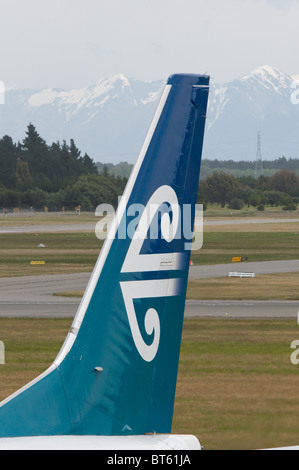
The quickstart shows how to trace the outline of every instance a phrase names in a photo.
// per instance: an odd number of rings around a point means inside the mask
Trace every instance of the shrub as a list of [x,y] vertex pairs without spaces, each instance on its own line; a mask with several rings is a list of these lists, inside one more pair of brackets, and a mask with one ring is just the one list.
[[243,208],[244,204],[243,200],[239,198],[232,198],[230,202],[229,207],[231,209],[239,210]]

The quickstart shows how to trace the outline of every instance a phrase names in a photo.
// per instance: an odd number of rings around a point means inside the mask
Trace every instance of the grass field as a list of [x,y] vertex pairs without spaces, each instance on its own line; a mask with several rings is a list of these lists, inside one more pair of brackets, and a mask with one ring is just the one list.
[[70,212],[33,212],[27,211],[29,212],[24,212],[10,213],[6,215],[0,212],[0,225],[7,227],[11,226],[54,225],[59,224],[96,223],[96,219],[93,212],[82,212],[80,215],[74,211]]
[[[93,268],[103,243],[103,242],[96,237],[94,232],[67,232],[63,233],[39,233],[36,237],[36,234],[0,234],[0,277],[25,275],[56,274],[82,272],[90,272]],[[30,261],[45,261],[46,265],[31,265]],[[45,246],[41,248],[37,246],[41,244]]]
[[222,208],[220,204],[215,203],[213,204],[208,204],[207,208],[204,212],[204,216],[207,218],[229,218],[233,217],[242,219],[248,217],[253,218],[266,218],[270,217],[291,218],[298,218],[299,214],[299,209],[292,211],[287,211],[283,210],[282,206],[272,207],[266,206],[264,211],[257,211],[256,207],[251,206],[249,207],[244,206],[244,208],[240,210],[232,210],[227,206]]
[[[247,225],[247,232],[239,231],[240,225],[235,227],[235,231],[228,232],[218,231],[204,231],[203,246],[201,250],[191,252],[191,258],[194,264],[206,265],[231,263],[233,257],[248,257],[248,262],[261,261],[271,261],[280,260],[299,259],[299,233],[291,232],[274,232],[270,231],[260,232],[254,232],[250,231],[250,225]],[[298,232],[299,232],[299,222],[298,224]],[[270,226],[265,228],[271,229]]]
[[[82,233],[78,232],[68,232],[64,233],[26,234],[0,234],[0,277],[10,276],[60,273],[89,272],[93,269],[95,263],[103,242],[97,238],[93,232]],[[194,264],[198,265],[231,263],[233,257],[238,256],[248,257],[248,261],[263,261],[299,259],[299,233],[286,231],[280,232],[246,232],[238,231],[238,225],[233,232],[211,231],[205,231],[203,247],[200,251],[192,251],[191,258]],[[30,266],[32,260],[38,261],[42,260],[47,262],[44,266]],[[38,248],[41,243],[45,248]]]
[[[194,433],[206,449],[250,449],[299,444],[298,418],[299,410],[298,392],[299,382],[299,368],[290,362],[290,343],[299,337],[298,327],[294,321],[268,320],[194,319],[184,321],[184,326],[172,433]],[[41,373],[48,367],[56,356],[70,326],[71,320],[61,319],[2,319],[0,321],[0,336],[6,347],[6,364],[0,366],[0,400],[4,398]]]
[[207,449],[252,449],[294,444],[299,441],[298,417],[299,407],[297,396],[299,381],[298,369],[290,361],[290,342],[299,336],[298,326],[292,321],[215,320],[202,319],[185,322],[175,411],[174,428],[192,432],[196,434]]

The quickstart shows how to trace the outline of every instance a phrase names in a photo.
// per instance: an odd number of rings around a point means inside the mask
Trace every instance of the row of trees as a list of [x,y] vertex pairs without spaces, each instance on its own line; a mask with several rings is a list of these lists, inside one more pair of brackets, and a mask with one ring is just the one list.
[[76,146],[73,139],[70,140],[70,144],[57,142],[50,146],[42,139],[33,125],[29,124],[25,137],[22,143],[14,143],[11,137],[6,135],[0,141],[0,182],[4,187],[21,191],[36,188],[49,192],[57,191],[70,182],[70,180],[74,180],[83,174],[97,173],[97,169],[96,165],[90,157],[86,154],[82,157],[80,151]]
[[127,178],[117,177],[108,171],[107,167],[103,166],[101,173],[99,174],[96,163],[85,153],[82,157],[72,138],[69,144],[56,142],[49,146],[40,136],[33,125],[29,124],[23,143],[14,143],[11,137],[6,135],[0,141],[0,208],[30,207],[37,209],[42,209],[47,206],[49,210],[59,210],[63,207],[70,210],[80,205],[83,210],[92,210],[99,204],[103,202],[117,206],[118,196],[122,194]]
[[[49,146],[40,136],[33,125],[29,124],[23,143],[14,143],[11,137],[5,135],[0,141],[0,208],[29,207],[36,209],[61,210],[61,208],[72,209],[80,205],[83,210],[94,210],[100,203],[108,203],[116,207],[118,202],[118,196],[122,194],[132,166],[125,162],[115,166],[95,163],[86,153],[83,157],[72,139],[69,144],[56,142]],[[202,165],[217,168],[220,162],[224,171],[214,171],[199,182],[198,202],[209,203],[218,203],[223,207],[227,205],[233,209],[241,209],[244,205],[256,207],[261,210],[267,205],[274,206],[281,206],[290,210],[295,209],[299,199],[299,178],[296,174],[299,164],[299,160],[293,159],[288,160],[284,158],[271,162],[272,169],[276,167],[281,168],[271,176],[260,176],[257,180],[252,176],[235,176],[229,171],[238,166],[244,170],[254,162],[235,162],[203,161]]]
[[49,211],[60,210],[73,210],[80,205],[81,210],[92,211],[101,203],[107,203],[117,207],[118,202],[118,198],[123,192],[127,180],[120,178],[116,178],[112,175],[105,176],[104,174],[90,174],[80,176],[74,184],[70,184],[56,192],[48,192],[38,188],[29,189],[25,191],[20,191],[12,189],[7,189],[0,186],[0,208],[6,209],[7,208],[32,208],[38,210],[44,210],[46,207]]
[[[207,169],[216,170],[220,168],[225,172],[229,172],[229,170],[246,170],[250,169],[254,171],[255,169],[256,162],[254,161],[243,160],[239,161],[231,160],[224,160],[226,161],[216,159],[212,160],[202,159],[202,167]],[[287,158],[283,156],[275,160],[263,160],[263,168],[266,170],[285,170],[294,171],[299,170],[299,158]]]
[[[215,171],[221,172],[222,171],[226,173],[231,174],[237,178],[244,176],[251,176],[255,177],[255,173],[256,161],[240,161],[228,160],[224,161],[216,159],[212,160],[203,159],[201,165],[201,179],[204,180]],[[299,174],[299,158],[289,158],[281,157],[274,160],[268,160],[262,162],[263,169],[262,173],[266,176],[273,176],[278,170],[285,170],[294,171]]]
[[206,205],[209,203],[217,203],[224,207],[227,205],[232,209],[242,209],[245,205],[254,206],[262,211],[266,205],[273,206],[282,206],[287,210],[295,210],[299,201],[299,179],[294,171],[284,170],[280,170],[270,177],[260,176],[257,180],[251,176],[237,178],[230,174],[223,172],[215,171],[199,184],[198,201]]

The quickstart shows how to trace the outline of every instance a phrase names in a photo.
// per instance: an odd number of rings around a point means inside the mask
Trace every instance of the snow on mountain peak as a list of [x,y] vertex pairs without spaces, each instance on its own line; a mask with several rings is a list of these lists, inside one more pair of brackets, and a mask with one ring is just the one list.
[[30,106],[33,107],[38,107],[46,104],[50,104],[54,102],[57,97],[58,93],[53,90],[49,88],[41,91],[32,95],[29,99],[28,101]]
[[109,93],[117,88],[121,83],[121,90],[123,94],[125,88],[130,86],[129,80],[122,74],[118,74],[108,78],[99,80],[96,84],[87,88],[77,89],[67,91],[61,90],[54,90],[50,88],[41,90],[31,95],[28,100],[29,107],[38,108],[45,105],[52,105],[55,103],[76,106],[80,108],[85,105],[97,102],[97,106],[101,106],[106,102],[109,97]]
[[280,80],[284,81],[287,76],[288,78],[288,75],[282,72],[278,69],[274,67],[266,65],[259,67],[255,69],[250,73],[246,75],[241,79],[243,80],[247,80],[254,77],[254,78],[258,78],[266,81],[270,79]]
[[82,100],[86,94],[86,89],[80,89],[67,91],[61,90],[54,90],[49,88],[38,91],[29,97],[28,102],[29,106],[34,108],[38,108],[44,105],[51,105],[56,102],[63,102],[67,104],[77,104],[82,101]]
[[255,74],[266,76],[267,74],[272,76],[275,77],[282,75],[282,72],[277,69],[274,67],[268,65],[264,65],[257,68],[250,73]]
[[280,94],[285,94],[286,90],[290,85],[292,81],[291,77],[285,73],[274,67],[265,65],[255,69],[250,73],[241,78],[241,82],[252,82],[254,81],[264,88],[270,90],[274,90]]
[[130,83],[127,77],[126,77],[122,74],[117,74],[104,79],[100,79],[97,83],[96,86],[98,90],[102,89],[104,93],[105,92],[109,91],[109,90],[114,88],[118,85],[119,81],[123,89],[125,87],[130,87]]
[[[51,88],[31,90],[12,90],[6,104],[2,132],[20,140],[29,121],[43,130],[43,137],[49,142],[71,138],[75,138],[76,143],[89,154],[103,161],[110,155],[117,161],[125,155],[133,159],[149,124],[165,85],[165,80],[145,81],[127,77],[121,73],[100,80],[84,88],[67,90]],[[205,156],[209,158],[252,158],[256,151],[256,132],[259,128],[263,134],[263,157],[270,158],[284,155],[294,157],[299,147],[298,127],[299,117],[299,106],[294,106],[290,98],[292,90],[291,85],[299,76],[291,76],[269,65],[262,65],[243,77],[223,84],[212,81],[211,85],[205,142]]]
[[128,79],[125,75],[121,74],[119,74],[114,76],[113,75],[112,80],[116,81],[120,80],[121,81],[123,86],[128,86],[129,88],[130,84]]

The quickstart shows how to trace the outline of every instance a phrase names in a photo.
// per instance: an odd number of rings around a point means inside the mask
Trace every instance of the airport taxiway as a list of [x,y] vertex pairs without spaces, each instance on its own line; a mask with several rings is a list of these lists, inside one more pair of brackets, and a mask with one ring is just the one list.
[[[27,226],[17,225],[0,226],[0,234],[27,233],[36,233],[59,232],[81,231],[82,232],[94,231],[97,221],[95,216],[95,222],[81,223],[83,222],[73,223],[45,224],[32,224]],[[238,218],[228,219],[224,218],[215,220],[204,219],[203,224],[205,226],[234,225],[255,224],[277,224],[294,223],[299,222],[298,218],[257,218]]]
[[[0,278],[0,317],[74,317],[80,304],[80,299],[52,295],[60,292],[73,291],[84,291],[92,273],[69,274],[38,276],[26,276],[14,278]],[[297,312],[299,308],[299,301],[210,301],[186,300],[185,317],[212,317],[257,318],[297,318]],[[190,266],[189,280],[205,278],[225,277],[232,271],[253,272],[257,274],[287,272],[299,272],[299,260],[261,262],[203,266]]]
[[[216,318],[261,319],[293,319],[297,322],[297,312],[299,309],[299,301],[209,301],[187,300],[185,310],[185,318],[189,318],[212,317]],[[0,302],[0,317],[5,318],[73,318],[77,311],[80,301],[77,299],[68,299],[65,301],[39,302]]]

